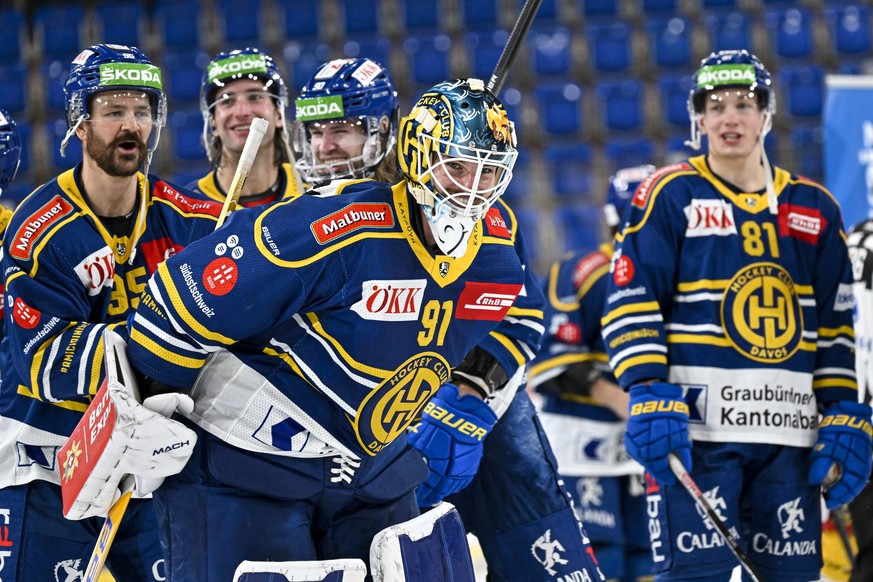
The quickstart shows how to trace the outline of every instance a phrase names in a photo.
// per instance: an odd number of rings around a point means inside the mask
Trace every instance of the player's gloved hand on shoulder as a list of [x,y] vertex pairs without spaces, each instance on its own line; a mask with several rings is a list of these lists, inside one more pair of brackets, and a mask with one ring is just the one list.
[[[824,496],[827,508],[832,509],[853,500],[865,485],[871,472],[871,436],[873,432],[871,425],[871,406],[851,401],[843,401],[831,405],[825,412],[819,426],[818,438],[813,448],[809,477],[810,484],[823,484],[825,488]],[[833,465],[836,465],[836,480],[832,483],[825,483]]]
[[468,485],[476,474],[483,452],[483,441],[498,419],[496,414],[480,397],[470,394],[459,396],[459,388],[451,383],[442,386],[426,406],[420,423],[410,428],[408,440],[426,459],[430,474],[415,492],[420,506],[429,507],[437,504],[445,497],[461,490]]
[[669,485],[675,483],[675,477],[669,466],[668,457],[669,452],[675,452],[689,472],[692,466],[691,455],[691,443],[688,433],[688,407],[684,400],[682,388],[678,385],[662,382],[654,382],[650,384],[637,384],[630,388],[629,413],[625,438],[625,446],[629,454],[642,465],[660,483]]

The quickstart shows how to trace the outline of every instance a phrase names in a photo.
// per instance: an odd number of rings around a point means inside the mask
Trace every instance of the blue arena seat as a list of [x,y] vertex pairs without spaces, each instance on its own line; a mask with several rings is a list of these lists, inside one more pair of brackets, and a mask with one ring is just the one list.
[[752,41],[751,26],[751,20],[749,16],[739,10],[726,13],[705,13],[704,18],[704,25],[711,43],[710,47],[712,51],[745,49],[755,52]]
[[218,21],[222,31],[224,46],[228,48],[241,48],[246,46],[261,44],[261,36],[264,26],[264,15],[261,0],[249,0],[243,4],[235,0],[219,0],[217,7],[216,5]]
[[592,178],[594,173],[592,166],[593,154],[593,148],[584,144],[574,142],[572,143],[559,143],[546,146],[543,156],[554,194],[560,198],[571,198],[580,200],[591,195]]
[[631,36],[629,26],[623,22],[613,22],[606,24],[594,24],[586,27],[586,36],[588,40],[592,63],[597,72],[621,72],[629,70],[631,57]]
[[595,249],[602,239],[602,211],[600,205],[588,204],[568,203],[557,208],[555,212],[555,220],[562,234],[562,252],[576,250]]
[[519,225],[519,229],[523,232],[524,243],[527,257],[530,264],[533,264],[541,260],[542,251],[539,242],[540,230],[541,226],[547,218],[537,208],[525,205],[526,206],[513,206],[512,209],[515,215]]
[[519,154],[513,169],[513,176],[507,188],[502,197],[505,200],[514,208],[518,205],[531,197],[532,179],[532,174],[529,149],[519,149]]
[[343,56],[353,58],[368,58],[382,65],[390,68],[390,56],[391,44],[388,39],[380,35],[356,35],[355,39],[348,39],[343,45]]
[[581,9],[584,16],[589,20],[604,19],[613,19],[619,17],[619,0],[578,0],[581,5]]
[[39,50],[43,59],[64,59],[71,61],[84,48],[82,31],[86,22],[84,7],[71,3],[48,3],[39,5],[34,10],[33,19],[35,38],[41,43]]
[[642,83],[634,78],[621,81],[600,81],[595,86],[595,91],[604,128],[608,131],[630,131],[639,130],[643,127],[644,119],[643,103],[644,99],[644,89]]
[[430,87],[437,83],[450,78],[449,53],[451,46],[451,40],[449,36],[441,34],[433,35],[409,36],[403,43],[403,47],[408,57],[413,82]]
[[358,34],[364,34],[377,33],[379,29],[380,17],[377,2],[356,0],[343,0],[339,3],[343,16],[344,29],[347,36],[352,37]]
[[655,151],[653,142],[647,138],[618,138],[612,137],[607,140],[604,148],[608,162],[609,172],[614,172],[621,168],[635,165],[639,165],[652,163],[655,158]]
[[821,116],[824,97],[824,78],[825,72],[822,67],[815,65],[808,66],[786,66],[781,69],[777,73],[787,112],[792,116],[805,118]]
[[100,31],[99,36],[101,42],[141,47],[143,38],[143,32],[146,19],[146,13],[142,2],[136,1],[119,2],[115,1],[101,1],[95,7],[97,25]]
[[826,8],[824,14],[829,34],[830,44],[839,55],[862,55],[871,51],[870,9],[866,6],[853,4],[846,6],[837,6]]
[[792,170],[799,174],[819,182],[823,182],[824,172],[824,151],[823,147],[824,131],[819,124],[813,125],[799,125],[791,129],[788,136],[789,143],[794,154],[794,166]]
[[661,111],[663,119],[669,124],[676,127],[689,127],[689,116],[687,108],[687,99],[692,86],[692,81],[690,76],[686,74],[664,74],[657,81],[661,104]]
[[777,56],[785,58],[804,58],[812,56],[814,48],[813,29],[812,23],[813,17],[812,13],[807,10],[795,7],[782,10],[771,10],[766,13],[764,21],[773,50]]
[[206,152],[202,144],[203,119],[200,110],[191,108],[171,111],[167,125],[167,132],[171,142],[174,159],[186,161],[201,161],[207,158]]
[[[20,117],[20,113],[24,112],[28,107],[30,99],[27,88],[28,72],[27,67],[21,64],[15,64],[7,66],[0,66],[0,107],[6,109],[14,116]],[[74,53],[70,60],[76,55]]]
[[646,29],[650,52],[654,64],[660,67],[689,69],[691,65],[693,27],[690,21],[677,16],[669,18],[651,18],[646,25]]
[[307,80],[317,71],[318,67],[329,59],[331,52],[329,45],[313,40],[293,41],[287,43],[283,51],[283,57],[286,63],[288,73],[286,81],[295,92],[299,91]]
[[[32,126],[25,118],[20,121],[16,119],[16,126],[21,142],[21,156],[18,171],[16,175],[16,181],[23,176],[30,170],[31,162]],[[6,197],[4,191],[4,201]]]
[[539,114],[540,126],[546,134],[567,136],[579,133],[583,127],[583,113],[582,109],[583,97],[582,88],[574,83],[554,82],[538,86],[534,90],[534,96]]
[[51,172],[55,174],[73,167],[82,161],[82,146],[81,142],[75,135],[71,137],[67,144],[65,152],[66,157],[62,157],[59,150],[62,141],[67,131],[66,119],[56,119],[53,121],[49,121],[45,124],[44,129],[48,142],[50,159],[52,166]]
[[463,6],[463,17],[465,27],[469,29],[479,29],[485,27],[496,27],[498,24],[498,0],[460,0]]
[[25,20],[24,13],[16,8],[0,8],[0,30],[5,32],[0,36],[0,62],[5,63],[13,63],[18,61],[21,57],[21,48],[24,42],[26,34]]
[[46,94],[45,104],[50,111],[63,115],[65,108],[65,103],[63,90],[64,84],[69,73],[69,65],[70,61],[63,61],[55,60],[43,64],[40,68],[40,73],[43,80]]
[[684,143],[690,139],[690,121],[688,125],[689,130],[684,132],[677,132],[668,137],[665,143],[665,154],[664,165],[669,165],[688,158],[698,155],[705,150],[704,148],[697,152]]
[[164,0],[155,5],[153,11],[153,21],[164,50],[186,51],[201,47],[201,20],[202,12],[200,3],[193,0]]
[[[487,81],[493,72],[505,45],[509,35],[507,31],[500,29],[490,31],[480,32],[470,32],[464,35],[465,48],[469,58],[472,76],[483,79]],[[514,73],[519,71],[510,71]]]
[[436,32],[439,27],[439,2],[435,1],[422,2],[421,0],[402,0],[401,5],[402,16],[404,25],[404,30],[423,30],[431,32]]
[[538,32],[531,35],[530,45],[532,49],[532,59],[534,74],[542,76],[548,76],[569,75],[571,67],[571,35],[569,30],[563,27],[557,27],[542,32]]
[[210,59],[210,54],[195,50],[180,52],[167,52],[161,62],[165,91],[169,100],[179,104],[190,105],[198,102],[202,78]]
[[[514,122],[517,134],[521,134],[525,131],[522,127],[523,122],[522,115],[522,108],[523,92],[512,86],[504,85],[499,95],[499,99],[507,111],[507,115],[510,120]],[[521,148],[521,151],[527,151],[527,148]]]
[[273,0],[281,15],[281,21],[283,26],[284,38],[289,41],[298,42],[304,39],[312,39],[319,36],[320,30],[320,20],[319,8],[321,3],[310,0]]
[[675,14],[677,11],[677,0],[643,0],[642,7],[643,5],[643,10],[647,15],[656,14]]

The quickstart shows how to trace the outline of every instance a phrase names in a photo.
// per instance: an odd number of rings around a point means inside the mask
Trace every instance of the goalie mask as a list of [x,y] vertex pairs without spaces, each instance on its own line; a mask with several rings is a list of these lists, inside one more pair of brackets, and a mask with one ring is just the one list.
[[129,90],[131,95],[148,99],[150,103],[153,127],[149,140],[144,172],[146,175],[160,136],[160,129],[166,123],[166,97],[162,89],[162,75],[160,69],[151,63],[148,57],[137,48],[113,44],[98,44],[85,49],[72,61],[71,69],[64,86],[66,117],[68,129],[59,149],[64,156],[66,144],[75,133],[80,124],[90,118],[91,99],[102,91]]
[[452,257],[460,257],[466,252],[467,242],[474,226],[509,185],[517,155],[514,125],[508,118],[505,108],[480,79],[470,79],[441,82],[422,95],[408,116],[401,118],[397,150],[398,168],[407,181],[409,190],[422,207],[440,250]]
[[654,165],[641,165],[621,169],[610,177],[604,209],[604,215],[607,226],[611,229],[618,229],[625,211],[636,191],[645,178],[656,169]]
[[14,121],[7,111],[0,109],[0,194],[12,183],[19,166],[22,150],[21,140]]
[[[300,158],[296,165],[303,179],[313,184],[344,178],[369,178],[394,145],[398,111],[397,92],[388,71],[378,63],[368,59],[336,59],[324,64],[303,87],[295,104],[295,122],[293,132],[293,145]],[[318,153],[313,147],[313,135],[323,135],[341,123],[352,133],[345,142],[355,149],[354,153],[341,160],[318,160]]]
[[280,116],[280,126],[277,130],[277,163],[294,161],[288,139],[287,121],[285,112],[289,104],[288,90],[275,61],[270,56],[256,48],[247,48],[218,53],[209,63],[202,79],[200,97],[200,108],[203,119],[203,127],[202,140],[210,161],[215,167],[220,163],[221,147],[220,139],[212,133],[211,119],[217,102],[232,98],[226,92],[227,85],[237,80],[248,79],[261,82],[265,91],[275,100]]

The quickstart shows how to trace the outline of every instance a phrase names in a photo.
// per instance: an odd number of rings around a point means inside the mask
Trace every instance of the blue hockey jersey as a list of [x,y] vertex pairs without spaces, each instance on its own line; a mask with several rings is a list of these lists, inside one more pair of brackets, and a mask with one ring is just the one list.
[[136,306],[150,275],[163,260],[214,229],[221,206],[211,202],[203,202],[161,180],[138,175],[141,192],[146,192],[146,218],[142,222],[137,209],[129,236],[112,236],[85,202],[79,178],[80,168],[67,171],[34,191],[21,204],[9,223],[4,242],[2,264],[5,287],[5,336],[0,344],[0,368],[3,374],[0,399],[0,487],[25,483],[37,478],[58,482],[56,453],[76,425],[103,380],[103,331],[109,326],[126,337],[126,320]]
[[514,246],[517,226],[510,208],[499,203],[475,226],[466,255],[457,259],[430,253],[416,233],[411,213],[420,211],[407,193],[405,181],[393,187],[367,179],[339,184],[337,197],[302,196],[266,207],[238,210],[217,233],[192,245],[160,267],[150,281],[132,326],[128,353],[134,365],[149,376],[191,392],[196,404],[190,419],[239,448],[288,456],[374,455],[405,431],[437,388],[448,380],[450,371],[476,344],[493,354],[510,375],[534,355],[542,334],[542,296],[538,288],[526,286],[522,260]]
[[690,410],[690,430],[694,439],[724,442],[757,442],[811,447],[817,432],[817,409],[837,400],[856,400],[857,388],[854,369],[852,317],[852,274],[838,204],[821,185],[776,167],[774,177],[779,216],[769,212],[766,193],[742,192],[712,173],[703,155],[655,172],[636,191],[612,260],[606,309],[602,321],[604,339],[612,367],[624,388],[647,379],[664,379],[684,386]]

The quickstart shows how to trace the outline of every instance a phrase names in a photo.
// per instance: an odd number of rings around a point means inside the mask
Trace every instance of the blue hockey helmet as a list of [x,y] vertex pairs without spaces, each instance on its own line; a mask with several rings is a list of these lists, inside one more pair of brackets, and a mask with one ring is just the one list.
[[7,111],[0,109],[0,193],[10,185],[14,178],[18,169],[22,151],[22,146],[20,136],[13,119]]
[[160,128],[164,126],[166,121],[166,97],[162,87],[162,75],[160,69],[151,62],[147,56],[135,47],[112,44],[97,44],[84,50],[71,62],[71,69],[64,86],[66,116],[68,128],[67,134],[61,144],[61,151],[63,155],[66,144],[80,123],[89,117],[90,96],[103,91],[128,89],[147,95],[150,101],[155,129],[151,137],[152,143],[148,155],[149,160],[159,140]]
[[618,170],[614,175],[609,178],[604,214],[607,226],[611,228],[617,228],[625,211],[639,186],[657,167],[649,164],[629,167]]
[[[335,59],[322,65],[303,87],[295,103],[294,148],[301,155],[296,165],[304,180],[315,183],[338,178],[362,178],[372,176],[377,166],[394,146],[398,112],[397,91],[388,70],[375,61],[364,58]],[[311,146],[310,128],[315,124],[325,124],[338,121],[353,121],[360,126],[364,140],[361,154],[340,162],[321,163],[316,158]]]

